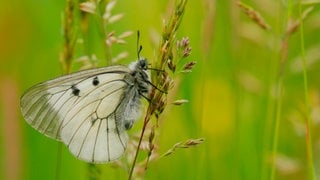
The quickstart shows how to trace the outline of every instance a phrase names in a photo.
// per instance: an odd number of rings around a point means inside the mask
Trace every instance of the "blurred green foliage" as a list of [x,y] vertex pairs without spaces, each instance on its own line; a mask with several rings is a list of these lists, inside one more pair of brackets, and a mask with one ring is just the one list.
[[[188,99],[189,103],[176,107],[169,104],[160,124],[158,140],[159,152],[163,153],[177,142],[193,138],[205,137],[205,142],[197,147],[179,150],[174,154],[151,163],[146,175],[146,179],[270,179],[273,159],[275,156],[275,179],[310,179],[307,152],[307,131],[311,131],[313,156],[313,167],[316,175],[320,178],[320,62],[320,14],[318,1],[302,1],[302,12],[313,6],[313,10],[303,19],[305,56],[307,62],[308,98],[311,104],[306,104],[303,74],[303,64],[301,58],[301,36],[299,27],[288,35],[288,31],[300,18],[298,1],[291,0],[285,1],[266,0],[252,1],[242,1],[252,8],[254,14],[258,12],[271,29],[266,30],[241,10],[235,1],[210,0],[194,1],[189,0],[187,7],[177,38],[188,36],[192,47],[191,60],[198,61],[192,73],[179,77],[179,89],[174,96],[178,99]],[[54,78],[62,74],[59,58],[63,46],[62,23],[65,1],[35,0],[0,1],[0,158],[1,164],[0,179],[56,179],[57,163],[61,168],[60,179],[87,179],[87,165],[76,159],[70,154],[65,146],[61,146],[61,158],[57,158],[59,150],[58,143],[38,133],[25,123],[19,112],[19,98],[25,89],[39,82]],[[157,40],[155,34],[160,34],[168,11],[173,5],[172,1],[149,1],[123,0],[118,2],[114,10],[117,13],[125,13],[125,18],[109,27],[117,32],[140,30],[143,49],[141,54],[151,60],[155,58]],[[97,29],[92,28],[87,54],[96,54],[99,67],[105,64]],[[126,50],[130,56],[119,63],[126,64],[137,58],[136,51],[136,36],[132,36],[127,39],[127,44],[112,47],[113,55]],[[126,179],[127,172],[108,165],[99,165],[103,170],[102,174],[105,179]],[[276,154],[272,152],[277,114],[279,126]],[[77,44],[75,56],[79,57],[85,51]],[[280,95],[275,92],[282,82],[282,91]],[[311,115],[311,126],[307,128],[307,118]],[[77,70],[80,64],[74,64],[73,71]],[[135,125],[135,129],[141,128],[141,122]],[[281,110],[277,108],[281,99]],[[279,76],[279,72],[283,67],[283,73]]]

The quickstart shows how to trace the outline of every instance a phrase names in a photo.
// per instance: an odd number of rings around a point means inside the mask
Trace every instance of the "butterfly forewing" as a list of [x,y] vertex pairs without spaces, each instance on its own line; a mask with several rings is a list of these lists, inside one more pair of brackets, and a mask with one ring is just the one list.
[[24,117],[30,125],[42,133],[52,138],[63,141],[69,148],[72,153],[79,158],[89,162],[106,162],[114,160],[120,157],[125,150],[128,139],[125,129],[116,124],[122,119],[117,118],[117,108],[119,108],[125,92],[127,92],[128,84],[123,80],[125,75],[131,70],[124,66],[112,66],[108,67],[79,72],[65,76],[39,84],[29,89],[21,98],[21,109]]

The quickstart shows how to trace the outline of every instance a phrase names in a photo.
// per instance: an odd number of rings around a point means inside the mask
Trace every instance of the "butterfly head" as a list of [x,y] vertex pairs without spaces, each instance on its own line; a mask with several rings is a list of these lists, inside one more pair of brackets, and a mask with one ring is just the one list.
[[135,68],[143,70],[147,70],[148,66],[148,64],[147,59],[143,58],[141,60],[140,58],[137,62],[137,66],[136,64],[137,67]]
[[129,65],[129,68],[134,71],[146,71],[148,68],[148,62],[146,58],[140,58],[138,61],[134,62]]

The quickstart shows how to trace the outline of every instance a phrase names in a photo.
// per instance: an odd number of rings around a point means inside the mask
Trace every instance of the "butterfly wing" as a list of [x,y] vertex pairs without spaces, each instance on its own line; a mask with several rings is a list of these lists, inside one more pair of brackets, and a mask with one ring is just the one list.
[[68,147],[71,152],[77,157],[88,162],[108,162],[119,158],[125,150],[128,138],[124,128],[117,125],[121,120],[115,113],[129,85],[123,80],[125,75],[131,70],[124,66],[113,66],[108,67],[84,71],[68,75],[36,85],[28,90],[21,98],[21,107],[22,113],[28,123],[40,132],[52,138],[63,141]]

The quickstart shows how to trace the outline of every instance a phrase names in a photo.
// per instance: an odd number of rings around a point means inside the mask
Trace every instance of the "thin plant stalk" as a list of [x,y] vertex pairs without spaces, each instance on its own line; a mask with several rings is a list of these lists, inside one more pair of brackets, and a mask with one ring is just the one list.
[[304,92],[306,108],[307,119],[306,126],[306,143],[307,153],[308,169],[309,179],[316,179],[314,164],[313,159],[312,140],[312,133],[311,129],[312,125],[312,120],[310,114],[310,104],[308,96],[308,79],[306,69],[306,59],[304,45],[304,37],[303,20],[301,6],[301,0],[299,2],[299,9],[300,27],[299,25],[300,31],[300,47],[303,66],[303,70],[304,88]]
[[147,126],[149,121],[150,121],[150,116],[151,114],[149,112],[150,108],[148,108],[148,111],[144,119],[144,121],[140,136],[138,143],[136,152],[134,158],[132,165],[132,166],[129,173],[129,178],[127,179],[132,179],[134,168],[137,161],[137,157],[138,157],[140,151],[139,151],[143,137]]
[[277,102],[276,107],[277,105],[276,112],[276,117],[275,121],[273,138],[272,151],[272,159],[271,176],[270,176],[272,180],[275,178],[275,164],[277,151],[278,147],[279,131],[280,121],[281,117],[282,105],[282,96],[281,98],[282,92],[282,88],[283,82],[282,77],[280,77],[278,83],[276,92]]
[[[288,45],[289,36],[292,34],[287,32],[286,28],[284,31],[285,36],[282,40],[280,56],[280,62],[278,70],[277,84],[276,89],[276,117],[274,125],[273,139],[272,144],[272,159],[270,179],[275,179],[276,163],[276,159],[278,147],[279,133],[280,127],[280,123],[282,111],[282,95],[283,79],[285,67],[287,61]],[[287,15],[285,20],[285,24],[288,24],[291,13],[292,5],[290,0],[289,0],[287,6]]]
[[74,51],[75,41],[74,26],[75,20],[74,13],[77,4],[75,0],[66,0],[66,5],[63,22],[63,35],[64,41],[63,48],[62,52],[60,56],[60,62],[62,66],[63,74],[67,74],[71,72],[71,67]]
[[59,180],[60,178],[61,168],[61,164],[62,148],[62,143],[60,142],[58,142],[57,158],[56,166],[55,179],[55,180]]
[[[278,75],[277,79],[276,96],[276,117],[274,127],[274,131],[272,145],[272,161],[271,174],[270,179],[275,179],[276,159],[278,147],[278,144],[280,124],[282,109],[282,96],[283,78],[284,72],[287,59],[288,45],[289,34],[286,34],[286,35],[282,41],[282,46],[280,54],[281,57],[280,60]],[[287,18],[288,20],[289,18],[289,14]]]
[[[105,41],[106,41],[108,35],[107,32],[107,25],[104,20],[102,16],[103,16],[103,14],[100,9],[101,8],[97,8],[97,12],[94,16],[96,19],[98,26],[101,37],[102,42],[104,49],[104,56],[106,61],[106,65],[109,66],[112,64],[112,59],[111,50],[109,46],[107,45]],[[101,6],[105,5],[104,3],[100,3]]]

